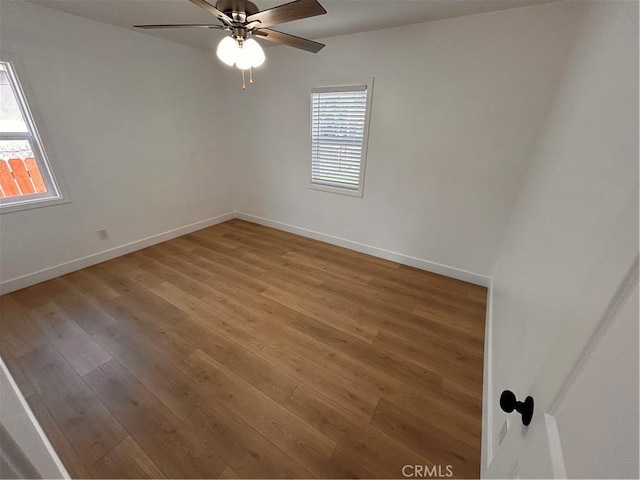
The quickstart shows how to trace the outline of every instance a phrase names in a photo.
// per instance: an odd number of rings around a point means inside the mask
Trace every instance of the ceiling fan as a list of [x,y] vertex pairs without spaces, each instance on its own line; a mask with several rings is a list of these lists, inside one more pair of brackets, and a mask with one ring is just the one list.
[[242,71],[243,77],[243,89],[247,89],[244,82],[244,73],[247,68],[250,72],[250,83],[253,83],[252,74],[252,68],[262,65],[265,59],[264,53],[260,45],[251,36],[279,44],[286,45],[314,53],[318,52],[326,45],[314,41],[288,34],[269,28],[274,25],[311,17],[328,13],[317,0],[298,0],[269,9],[261,11],[250,0],[218,0],[215,6],[205,0],[188,0],[214,15],[218,20],[219,24],[179,24],[157,25],[135,25],[136,28],[149,29],[198,28],[227,30],[231,35],[226,37],[218,44],[217,55],[224,63],[230,66],[234,65]]

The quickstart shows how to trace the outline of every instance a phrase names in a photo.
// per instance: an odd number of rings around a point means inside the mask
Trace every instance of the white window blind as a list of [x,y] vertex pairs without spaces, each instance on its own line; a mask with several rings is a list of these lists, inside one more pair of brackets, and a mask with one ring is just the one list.
[[365,157],[368,98],[369,90],[368,85],[348,85],[350,86],[318,88],[312,90],[312,156],[311,179],[312,184],[320,185],[357,191],[361,190],[363,177],[364,157]]

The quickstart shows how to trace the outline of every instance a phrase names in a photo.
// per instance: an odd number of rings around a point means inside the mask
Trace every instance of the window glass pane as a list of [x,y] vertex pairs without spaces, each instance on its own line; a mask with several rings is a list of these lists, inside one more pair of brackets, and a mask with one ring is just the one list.
[[61,199],[60,193],[52,175],[33,121],[30,117],[24,94],[16,77],[16,73],[11,63],[4,59],[0,64],[0,214],[50,204],[49,201]]
[[6,198],[43,193],[47,193],[47,189],[41,172],[35,159],[34,153],[28,140],[0,140],[0,198]]
[[28,132],[28,128],[22,116],[16,97],[9,81],[9,74],[5,64],[0,63],[0,132]]

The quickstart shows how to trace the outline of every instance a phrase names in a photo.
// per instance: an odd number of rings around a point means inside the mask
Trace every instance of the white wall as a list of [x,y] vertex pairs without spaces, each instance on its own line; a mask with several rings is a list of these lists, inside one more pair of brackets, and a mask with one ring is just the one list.
[[639,478],[638,454],[639,448],[638,411],[639,371],[637,359],[639,330],[638,287],[637,282],[634,290],[591,354],[559,408],[558,423],[567,474],[569,478]]
[[[226,106],[223,96],[217,95],[227,73],[212,55],[184,46],[20,1],[0,1],[1,28],[0,50],[18,56],[22,82],[56,173],[65,179],[71,203],[0,216],[1,231],[0,268],[3,282],[233,211],[232,184],[233,167],[226,153]],[[111,239],[100,242],[96,230],[107,228]]]
[[[544,129],[538,140],[493,273],[492,378],[492,396],[488,398],[493,420],[489,440],[495,451],[498,430],[505,418],[497,404],[501,390],[511,389],[519,396],[543,397],[559,388],[603,315],[638,254],[638,3],[629,1],[595,2],[582,1],[571,4],[580,14],[578,40],[569,60]],[[584,421],[597,422],[606,420],[605,406],[593,412]],[[545,378],[539,376],[543,361],[554,374]],[[609,437],[607,441],[621,448],[622,439]],[[559,349],[555,347],[560,334],[566,341]],[[637,362],[638,349],[627,361]]]
[[[527,164],[573,41],[575,9],[569,4],[550,4],[503,11],[327,39],[325,49],[316,55],[285,48],[267,49],[267,64],[255,74],[256,84],[242,93],[239,77],[231,93],[243,120],[234,131],[239,164],[238,211],[488,276],[495,261]],[[371,76],[375,78],[364,194],[362,199],[308,189],[307,165],[310,161],[309,90],[318,82]]]

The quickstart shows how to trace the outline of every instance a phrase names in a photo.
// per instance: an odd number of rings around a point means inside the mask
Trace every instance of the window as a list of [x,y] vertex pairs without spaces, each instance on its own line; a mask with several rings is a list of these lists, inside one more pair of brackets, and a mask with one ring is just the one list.
[[61,197],[48,163],[22,90],[12,66],[9,62],[0,61],[0,211],[5,212],[35,206]]
[[313,88],[311,95],[311,108],[312,154],[310,188],[357,196],[362,196],[364,176],[373,79],[357,82],[335,86]]

